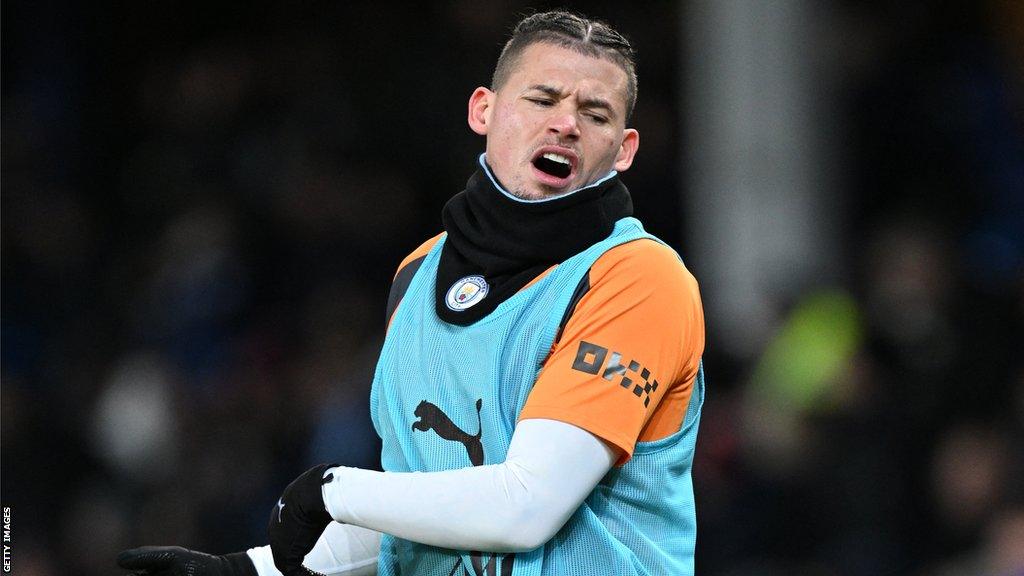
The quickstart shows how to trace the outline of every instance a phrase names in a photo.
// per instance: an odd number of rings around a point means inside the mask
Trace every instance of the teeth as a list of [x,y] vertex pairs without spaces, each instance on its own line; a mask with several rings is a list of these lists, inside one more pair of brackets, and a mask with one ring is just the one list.
[[569,159],[561,155],[551,152],[543,154],[543,158],[553,161],[568,165],[572,165]]

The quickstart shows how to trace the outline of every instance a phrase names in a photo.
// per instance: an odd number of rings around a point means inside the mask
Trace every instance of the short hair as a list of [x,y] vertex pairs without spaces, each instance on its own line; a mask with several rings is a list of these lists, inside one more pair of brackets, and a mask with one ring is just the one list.
[[623,69],[627,76],[626,99],[626,121],[631,117],[637,97],[637,77],[635,69],[635,52],[627,39],[608,24],[566,11],[550,11],[526,16],[515,27],[511,37],[504,46],[493,73],[491,89],[497,91],[510,77],[523,52],[528,46],[538,43],[546,43],[569,49],[588,56],[610,60]]

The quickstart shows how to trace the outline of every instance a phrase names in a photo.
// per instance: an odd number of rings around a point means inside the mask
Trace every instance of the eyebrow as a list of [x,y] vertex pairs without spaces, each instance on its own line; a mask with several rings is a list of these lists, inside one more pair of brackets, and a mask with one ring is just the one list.
[[[611,116],[615,115],[614,109],[608,101],[602,98],[594,97],[581,99],[580,104],[581,108],[594,109],[601,109]],[[530,85],[528,90],[536,90],[546,94],[551,97],[561,99],[563,96],[561,91],[553,86],[541,84]]]

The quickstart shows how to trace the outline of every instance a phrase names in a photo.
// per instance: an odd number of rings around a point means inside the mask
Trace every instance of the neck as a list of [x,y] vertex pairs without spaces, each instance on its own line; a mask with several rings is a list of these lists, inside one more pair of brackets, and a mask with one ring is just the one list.
[[[613,173],[601,181],[565,194],[537,201],[525,200],[508,193],[496,180],[482,155],[479,160],[480,168],[469,179],[466,190],[454,196],[445,206],[441,217],[447,234],[436,279],[436,311],[443,320],[452,324],[467,325],[483,317],[548,268],[569,258],[608,236],[618,220],[633,213],[628,191]],[[480,276],[488,290],[478,303],[461,310],[452,309],[446,297],[453,286],[474,276]]]

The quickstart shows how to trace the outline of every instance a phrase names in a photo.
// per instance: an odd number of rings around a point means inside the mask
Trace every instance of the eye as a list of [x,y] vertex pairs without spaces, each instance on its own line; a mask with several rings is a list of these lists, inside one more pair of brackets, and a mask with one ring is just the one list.
[[602,125],[606,124],[608,121],[608,119],[600,115],[596,114],[586,114],[595,124]]
[[542,107],[550,107],[555,103],[551,100],[546,98],[538,98],[528,97],[527,100]]

